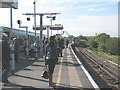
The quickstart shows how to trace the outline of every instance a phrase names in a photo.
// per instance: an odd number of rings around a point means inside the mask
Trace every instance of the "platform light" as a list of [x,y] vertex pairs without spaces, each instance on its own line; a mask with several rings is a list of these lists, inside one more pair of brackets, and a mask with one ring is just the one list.
[[17,23],[19,24],[23,23],[19,20],[17,20]]
[[30,21],[30,18],[28,16],[27,21]]

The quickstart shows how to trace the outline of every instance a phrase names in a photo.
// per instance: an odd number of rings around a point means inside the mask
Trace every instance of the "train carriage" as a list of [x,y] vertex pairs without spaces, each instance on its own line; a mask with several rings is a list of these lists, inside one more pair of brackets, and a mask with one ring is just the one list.
[[[14,29],[13,27],[13,33],[12,38],[18,38],[19,40],[19,45],[20,43],[19,48],[20,49],[18,50],[23,51],[23,39],[26,38],[26,31],[21,30],[17,29]],[[35,33],[33,32],[28,32],[28,43],[29,41],[28,45],[30,49],[31,45],[32,44],[36,41],[34,41],[35,39]],[[7,33],[7,34],[9,38],[9,32],[10,28],[2,26],[0,26],[0,31],[6,33]],[[36,35],[38,39],[40,35],[40,34],[38,32]],[[45,35],[41,36],[43,37],[47,36]]]
[[72,45],[76,47],[80,46],[79,45],[79,38],[75,37],[73,39],[73,44]]

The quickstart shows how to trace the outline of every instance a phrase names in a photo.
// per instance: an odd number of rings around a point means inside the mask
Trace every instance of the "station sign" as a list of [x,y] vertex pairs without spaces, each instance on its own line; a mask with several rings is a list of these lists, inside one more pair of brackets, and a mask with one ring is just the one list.
[[63,30],[63,26],[52,26],[51,25],[50,30]]
[[[40,27],[36,27],[36,30],[40,30]],[[46,27],[43,27],[42,30],[46,30]],[[33,27],[33,30],[35,30],[35,27]]]
[[11,8],[18,9],[18,0],[0,0],[0,8]]

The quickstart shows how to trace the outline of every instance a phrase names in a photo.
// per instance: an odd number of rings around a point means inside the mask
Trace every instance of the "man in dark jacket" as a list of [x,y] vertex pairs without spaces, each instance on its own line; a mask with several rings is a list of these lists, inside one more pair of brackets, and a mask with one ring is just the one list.
[[52,82],[53,74],[56,62],[58,57],[57,50],[57,43],[54,36],[51,36],[50,39],[50,41],[46,47],[47,53],[47,54],[46,58],[49,69],[48,71],[49,75],[49,86],[52,86],[54,84]]
[[64,49],[64,39],[61,39],[59,43],[60,51],[59,51],[61,58],[62,56],[62,49]]
[[10,82],[8,80],[8,75],[10,71],[10,62],[11,58],[10,54],[10,50],[7,39],[7,34],[5,33],[3,33],[2,44],[2,82],[6,84],[3,85],[10,85]]

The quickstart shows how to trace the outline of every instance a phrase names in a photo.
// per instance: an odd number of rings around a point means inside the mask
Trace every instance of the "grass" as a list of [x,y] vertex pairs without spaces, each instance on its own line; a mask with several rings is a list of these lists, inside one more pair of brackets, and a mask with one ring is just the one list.
[[112,55],[108,53],[100,52],[98,52],[98,56],[99,55],[108,59],[116,63],[118,63],[118,58],[120,58],[120,56],[116,55]]
[[109,53],[101,52],[103,51],[98,52],[97,50],[91,49],[88,48],[88,51],[95,53],[99,54],[98,55],[110,60],[115,63],[118,63],[118,61],[120,57],[120,56],[116,55],[112,55]]

